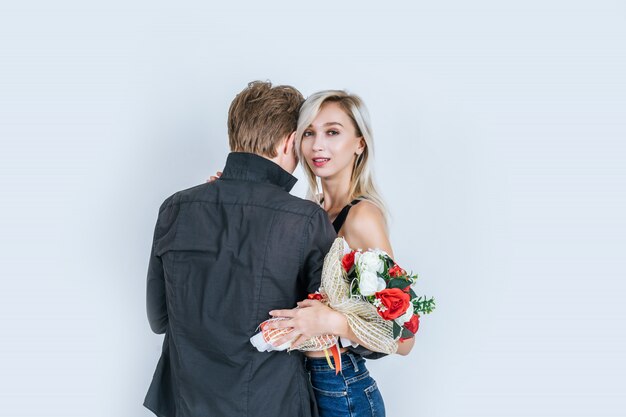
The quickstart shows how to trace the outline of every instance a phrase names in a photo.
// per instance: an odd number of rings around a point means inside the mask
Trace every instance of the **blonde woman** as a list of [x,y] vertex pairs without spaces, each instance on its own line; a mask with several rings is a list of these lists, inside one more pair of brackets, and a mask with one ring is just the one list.
[[[323,206],[339,236],[343,236],[351,248],[380,248],[393,257],[387,226],[387,212],[383,201],[376,187],[373,175],[373,139],[368,112],[363,102],[358,96],[335,90],[317,92],[307,99],[301,108],[296,136],[296,148],[310,187],[309,198]],[[364,349],[342,348],[342,373],[338,375],[328,365],[323,352],[305,352],[307,357],[306,364],[316,396],[320,417],[359,416],[385,416],[384,403],[375,382],[369,375],[362,355]],[[358,342],[356,337],[351,331],[344,316],[313,300],[300,301],[298,309],[273,311],[272,316],[290,317],[285,321],[276,323],[276,327],[292,327],[299,337],[292,346],[296,346],[310,337],[330,333]],[[407,355],[415,343],[412,338],[399,344],[397,353]]]

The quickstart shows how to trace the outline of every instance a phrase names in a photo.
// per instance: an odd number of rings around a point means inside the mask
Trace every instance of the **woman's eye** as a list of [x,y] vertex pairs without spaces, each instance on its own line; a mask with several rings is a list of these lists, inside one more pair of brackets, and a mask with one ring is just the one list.
[[339,131],[335,130],[329,130],[328,133],[330,136],[334,136],[339,134]]
[[309,137],[313,135],[313,132],[309,131],[305,131],[303,134],[303,137]]

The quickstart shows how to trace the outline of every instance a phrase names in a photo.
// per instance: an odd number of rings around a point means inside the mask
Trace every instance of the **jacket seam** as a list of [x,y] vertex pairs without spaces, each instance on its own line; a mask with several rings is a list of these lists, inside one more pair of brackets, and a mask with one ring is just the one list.
[[304,217],[312,218],[316,213],[309,214],[285,209],[280,207],[276,207],[259,204],[243,202],[241,203],[231,203],[219,201],[196,200],[194,201],[180,201],[175,204],[181,205],[183,204],[204,203],[222,205],[238,206],[241,205],[255,207],[259,207],[269,209],[276,211],[281,212],[297,215]]

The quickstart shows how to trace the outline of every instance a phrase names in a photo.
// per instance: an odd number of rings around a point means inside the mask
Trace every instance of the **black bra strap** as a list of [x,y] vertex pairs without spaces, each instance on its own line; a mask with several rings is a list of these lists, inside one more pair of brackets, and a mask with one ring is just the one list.
[[349,204],[344,207],[333,222],[333,226],[337,234],[343,225],[348,215],[350,209],[353,205],[357,204],[360,200],[356,199]]

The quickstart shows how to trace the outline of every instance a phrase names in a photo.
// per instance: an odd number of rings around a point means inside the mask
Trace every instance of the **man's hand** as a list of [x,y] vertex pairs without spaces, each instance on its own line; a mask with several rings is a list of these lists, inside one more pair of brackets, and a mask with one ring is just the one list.
[[222,173],[223,172],[218,171],[215,176],[211,176],[208,180],[206,180],[207,183],[212,182],[216,180],[221,177]]
[[327,306],[319,301],[308,299],[297,303],[298,308],[283,310],[275,310],[268,312],[271,316],[288,318],[288,320],[279,321],[268,324],[268,328],[292,328],[293,332],[286,336],[276,341],[274,345],[280,345],[294,339],[290,347],[294,349],[311,337],[329,334],[333,334],[339,336],[345,335],[347,326],[347,321],[343,315]]

